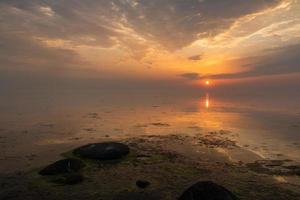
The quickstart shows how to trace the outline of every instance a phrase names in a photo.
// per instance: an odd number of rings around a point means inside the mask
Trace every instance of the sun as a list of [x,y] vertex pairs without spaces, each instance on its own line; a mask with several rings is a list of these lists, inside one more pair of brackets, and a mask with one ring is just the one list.
[[210,81],[208,80],[206,80],[205,83],[207,86],[210,85]]

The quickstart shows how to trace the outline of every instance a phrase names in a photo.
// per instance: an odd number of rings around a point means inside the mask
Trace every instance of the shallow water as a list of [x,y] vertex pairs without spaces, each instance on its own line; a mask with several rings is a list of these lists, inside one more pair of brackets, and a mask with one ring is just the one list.
[[[61,153],[86,142],[92,142],[102,138],[126,137],[146,135],[185,134],[189,135],[206,133],[216,131],[223,131],[227,138],[237,141],[238,145],[264,158],[281,159],[289,159],[300,162],[300,111],[299,98],[283,95],[221,95],[211,91],[200,91],[192,94],[186,93],[180,94],[173,92],[117,91],[111,92],[95,90],[42,91],[22,91],[1,94],[0,135],[1,152],[0,157],[0,169],[2,173],[34,168],[57,158]],[[241,160],[247,160],[248,154],[235,156]]]

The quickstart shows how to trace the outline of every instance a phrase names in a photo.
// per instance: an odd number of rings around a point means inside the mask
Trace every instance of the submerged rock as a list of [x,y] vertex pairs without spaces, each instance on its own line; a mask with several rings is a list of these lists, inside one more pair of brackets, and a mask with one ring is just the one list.
[[69,158],[70,159],[66,159],[60,160],[54,163],[49,165],[40,171],[39,172],[40,175],[55,175],[67,173],[76,172],[78,171],[86,165],[82,162],[83,161],[77,159],[73,159]]
[[124,144],[115,142],[102,142],[104,143],[99,143],[89,144],[78,148],[73,151],[73,154],[77,155],[84,158],[94,159],[103,160],[110,160],[117,159],[121,158],[129,153],[129,151],[130,151],[128,146]]
[[137,188],[138,187],[143,189],[149,186],[150,184],[150,182],[143,180],[140,180],[136,181]]
[[228,190],[225,188],[210,181],[205,181],[203,182],[199,182],[193,185],[189,188],[180,196],[179,200],[238,200],[238,198]]

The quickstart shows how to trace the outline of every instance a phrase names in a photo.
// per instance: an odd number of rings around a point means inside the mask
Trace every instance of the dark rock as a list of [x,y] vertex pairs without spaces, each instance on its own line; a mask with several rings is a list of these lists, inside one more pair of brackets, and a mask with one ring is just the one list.
[[41,175],[55,175],[67,173],[76,172],[78,171],[86,165],[80,160],[76,159],[62,159],[64,160],[60,160],[54,163],[49,165],[43,169],[38,173]]
[[143,180],[140,180],[136,181],[137,188],[138,187],[143,189],[149,186],[150,184],[150,182]]
[[129,151],[130,151],[128,146],[124,144],[115,142],[105,142],[103,143],[99,143],[89,144],[78,148],[73,151],[74,154],[85,158],[103,160],[110,160],[117,159],[121,158],[129,153]]
[[180,200],[238,200],[238,198],[233,194],[225,188],[214,183],[210,181],[206,181],[202,182],[199,182],[193,185],[184,192],[179,199]]

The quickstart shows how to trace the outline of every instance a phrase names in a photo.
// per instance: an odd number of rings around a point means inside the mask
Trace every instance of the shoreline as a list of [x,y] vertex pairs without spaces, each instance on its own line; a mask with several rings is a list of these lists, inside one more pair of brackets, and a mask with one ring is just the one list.
[[[103,141],[120,141],[128,145],[132,152],[125,158],[117,163],[101,163],[89,162],[88,166],[83,172],[85,179],[82,183],[73,186],[59,186],[51,182],[46,178],[37,175],[38,168],[15,175],[1,175],[1,184],[11,187],[4,187],[4,191],[1,195],[5,194],[9,189],[7,196],[12,195],[9,199],[22,199],[13,195],[13,191],[21,191],[21,194],[37,198],[45,195],[44,199],[68,199],[72,197],[74,199],[94,199],[94,193],[98,198],[109,199],[113,199],[117,194],[142,192],[152,194],[160,199],[172,199],[176,199],[183,190],[194,183],[201,180],[210,180],[224,186],[232,191],[241,199],[297,199],[300,195],[300,185],[285,181],[285,177],[294,177],[297,181],[300,175],[291,174],[292,168],[288,172],[284,171],[280,174],[277,168],[285,169],[286,162],[282,161],[258,159],[257,155],[254,154],[237,146],[235,142],[227,138],[225,133],[213,132],[205,136],[200,134],[195,136],[183,135],[167,135],[163,136],[151,135],[132,137],[103,138]],[[142,191],[134,185],[135,181],[139,179],[144,179],[150,182],[151,186],[147,189]],[[236,159],[243,155],[250,163]],[[68,152],[62,154],[63,157],[74,157]],[[74,189],[71,196],[64,191]],[[296,167],[300,165],[289,165]],[[235,155],[237,157],[228,157]],[[160,196],[168,197],[162,198]]]

